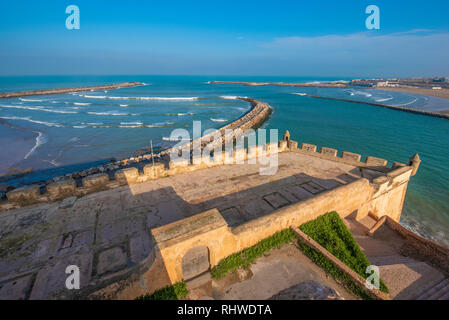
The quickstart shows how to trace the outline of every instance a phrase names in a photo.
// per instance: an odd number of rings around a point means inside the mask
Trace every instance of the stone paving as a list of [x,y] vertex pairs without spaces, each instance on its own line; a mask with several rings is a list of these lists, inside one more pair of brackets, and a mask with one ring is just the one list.
[[[370,177],[370,171],[345,164],[292,152],[279,153],[279,167],[276,175],[259,175],[259,165],[228,165],[195,171],[87,195],[78,199],[66,199],[60,202],[40,204],[6,212],[0,213],[0,299],[22,299],[79,298],[123,277],[147,257],[153,246],[149,229],[170,223],[216,207],[231,227],[236,226],[290,204],[295,203],[354,180],[361,176]],[[65,288],[65,282],[68,275],[64,273],[68,264],[80,267],[82,294]]]

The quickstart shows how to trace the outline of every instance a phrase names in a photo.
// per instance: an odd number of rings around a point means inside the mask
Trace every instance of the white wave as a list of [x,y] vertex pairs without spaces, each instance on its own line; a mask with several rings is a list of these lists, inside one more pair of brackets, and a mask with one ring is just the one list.
[[238,99],[238,96],[224,95],[219,97],[223,99],[233,100]]
[[94,125],[103,125],[103,123],[83,123],[81,124]]
[[80,106],[87,106],[92,104],[90,103],[82,103],[76,102],[72,104]]
[[70,139],[69,138],[68,142],[76,142],[80,140],[80,138],[78,137],[74,137]]
[[31,99],[19,98],[19,100],[26,102],[42,102],[46,100],[36,99]]
[[108,96],[102,96],[84,95],[80,95],[81,97],[88,98],[99,99],[103,99],[132,100],[132,99],[139,100],[152,100],[171,101],[191,101],[199,99],[199,97],[128,97]]
[[417,101],[418,99],[419,98],[415,98],[415,99],[407,103],[394,105],[395,106],[404,106],[409,105]]
[[307,96],[307,94],[305,93],[291,93],[293,94],[301,96]]
[[125,116],[129,114],[127,113],[123,113],[111,111],[109,112],[87,112],[87,114],[96,115],[100,115],[117,116]]
[[126,104],[121,104],[118,106],[123,107],[127,107],[130,105]]
[[216,122],[225,122],[229,120],[223,119],[218,119],[210,118],[211,121]]
[[141,122],[121,122],[120,125],[143,125],[143,123]]
[[175,124],[173,123],[175,122],[165,122],[161,123],[155,123],[150,125],[146,125],[146,127],[150,128],[154,128],[165,127],[171,125]]
[[[362,91],[355,91],[350,93],[352,94],[351,95],[357,94],[355,95],[362,95],[367,97],[371,97],[372,95],[372,94]],[[351,93],[355,93],[353,94]]]
[[48,142],[48,138],[41,132],[35,132],[39,134],[38,135],[36,138],[36,142],[32,149],[25,155],[24,159],[26,159],[32,154],[33,154],[36,149],[41,145],[47,142]]
[[378,99],[374,100],[377,102],[381,102],[388,101],[392,99],[393,99],[393,97],[389,97],[389,98]]
[[62,125],[55,123],[48,122],[42,121],[34,120],[28,117],[16,117],[14,116],[10,117],[0,116],[0,118],[7,120],[21,120],[44,125],[51,127],[63,127]]
[[73,126],[73,128],[77,128],[82,129],[80,128],[85,128],[88,126]]
[[45,107],[39,106],[28,106],[4,105],[0,105],[0,107],[7,108],[21,109],[30,110],[47,112],[65,114],[75,114],[78,112],[66,111],[60,110],[46,109]]

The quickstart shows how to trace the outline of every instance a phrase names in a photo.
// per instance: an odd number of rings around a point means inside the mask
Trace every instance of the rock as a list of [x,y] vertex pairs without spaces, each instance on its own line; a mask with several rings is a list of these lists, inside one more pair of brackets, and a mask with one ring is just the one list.
[[74,197],[69,197],[61,201],[59,208],[64,209],[64,208],[68,208],[73,206],[77,199],[77,197],[73,196]]

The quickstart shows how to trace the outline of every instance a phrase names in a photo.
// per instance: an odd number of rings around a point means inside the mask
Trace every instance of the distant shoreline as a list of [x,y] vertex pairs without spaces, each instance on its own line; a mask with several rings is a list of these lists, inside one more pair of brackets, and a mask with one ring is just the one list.
[[124,88],[139,86],[145,85],[144,83],[136,82],[124,82],[126,83],[121,83],[109,85],[95,86],[84,87],[66,88],[52,89],[36,90],[32,90],[16,92],[10,92],[0,93],[0,98],[13,98],[26,96],[43,95],[57,94],[77,92],[96,90],[104,90]]
[[354,103],[370,105],[380,107],[417,114],[425,115],[434,117],[441,118],[449,119],[449,110],[445,110],[440,112],[433,112],[403,107],[397,106],[393,106],[381,104],[362,101],[353,100],[340,98],[328,97],[312,95],[307,94],[303,94],[303,96],[314,98],[340,101]]
[[[374,89],[399,92],[410,93],[424,95],[436,97],[449,100],[449,89],[430,89],[426,88],[410,87],[400,86],[402,87],[376,87],[372,89]],[[449,110],[445,110],[444,112],[445,112],[449,111]]]
[[[230,81],[210,81],[209,84],[237,84],[247,86],[263,86],[267,85],[297,87],[310,87],[333,88],[354,88],[373,89],[417,94],[431,96],[449,100],[449,89],[433,89],[409,87],[363,87],[349,86],[343,82],[340,81],[336,81],[328,83],[290,83],[268,82],[252,82]],[[449,110],[445,110],[437,112],[424,111],[416,109],[400,107],[368,102],[337,98],[310,95],[305,93],[304,96],[325,99],[338,100],[347,102],[360,103],[392,109],[436,117],[449,119]]]

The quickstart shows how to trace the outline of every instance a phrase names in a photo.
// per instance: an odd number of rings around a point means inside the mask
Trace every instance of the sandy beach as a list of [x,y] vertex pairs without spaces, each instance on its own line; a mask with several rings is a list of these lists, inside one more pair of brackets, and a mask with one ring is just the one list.
[[429,89],[425,88],[409,87],[378,87],[375,89],[390,91],[418,94],[432,96],[445,99],[449,99],[449,89]]

